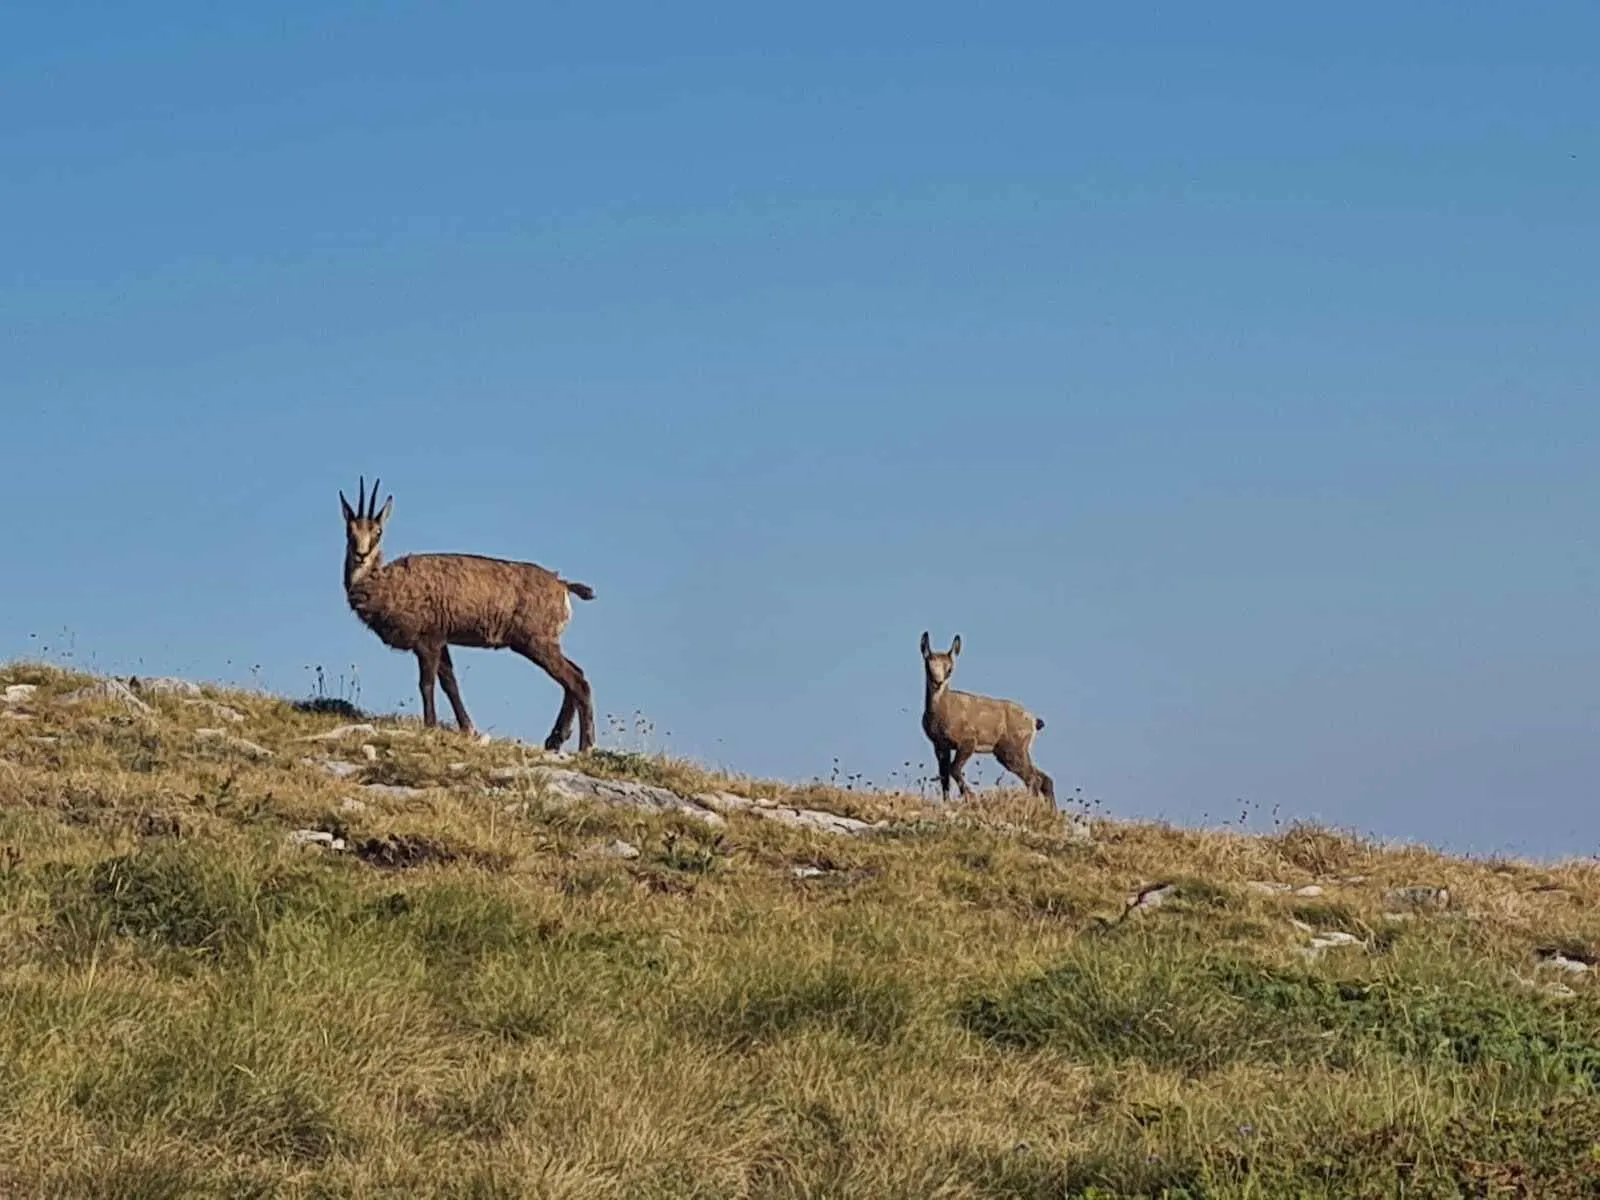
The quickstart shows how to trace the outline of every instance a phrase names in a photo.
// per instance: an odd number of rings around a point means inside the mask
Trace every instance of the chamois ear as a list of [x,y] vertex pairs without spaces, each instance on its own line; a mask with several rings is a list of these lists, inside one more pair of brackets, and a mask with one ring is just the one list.
[[387,499],[381,511],[377,514],[376,519],[378,525],[381,530],[391,515],[393,504],[393,496],[387,497]]
[[961,637],[956,635],[953,641],[949,652],[952,658],[958,656],[961,650]]
[[920,647],[923,657],[928,657],[931,653],[929,632],[924,631],[921,636]]
[[344,520],[348,524],[353,523],[356,519],[354,510],[352,509],[341,489],[339,495]]

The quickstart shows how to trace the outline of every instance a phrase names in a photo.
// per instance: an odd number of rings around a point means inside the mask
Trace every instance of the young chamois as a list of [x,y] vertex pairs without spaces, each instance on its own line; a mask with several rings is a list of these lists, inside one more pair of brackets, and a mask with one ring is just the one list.
[[920,643],[925,672],[925,701],[922,723],[936,755],[943,798],[948,803],[952,776],[965,800],[972,794],[963,774],[966,762],[974,753],[992,753],[1003,766],[1021,778],[1031,792],[1055,802],[1053,780],[1031,763],[1030,750],[1035,733],[1045,725],[1015,702],[955,690],[948,685],[962,644],[958,634],[947,653],[932,652],[928,632],[923,632]]
[[589,601],[595,594],[586,584],[567,581],[540,565],[465,554],[415,554],[384,564],[379,544],[393,505],[393,496],[377,511],[378,480],[368,499],[363,478],[355,511],[340,491],[347,540],[343,579],[349,605],[359,619],[392,648],[416,653],[425,726],[436,726],[434,680],[441,681],[461,732],[475,732],[459,691],[448,647],[510,648],[538,665],[563,687],[564,702],[544,746],[557,751],[570,735],[575,713],[579,722],[579,750],[589,750],[595,737],[591,688],[581,669],[563,654],[558,641],[572,615],[571,595]]

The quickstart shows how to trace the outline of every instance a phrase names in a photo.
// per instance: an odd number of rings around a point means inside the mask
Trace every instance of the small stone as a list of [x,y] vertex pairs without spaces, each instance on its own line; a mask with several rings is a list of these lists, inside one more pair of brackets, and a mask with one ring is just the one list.
[[377,747],[370,743],[364,743],[361,747],[361,751],[365,759],[369,762],[376,762],[378,758],[378,752]]
[[1307,923],[1294,918],[1291,922],[1292,926],[1299,931],[1308,934],[1315,934],[1315,927]]
[[340,802],[339,811],[353,816],[367,811],[368,805],[364,802],[353,797],[348,797]]
[[1414,921],[1417,914],[1410,912],[1385,912],[1381,914],[1383,920],[1397,923]]
[[792,868],[793,874],[796,878],[801,880],[815,878],[825,875],[827,872],[820,868],[813,866],[797,866]]
[[3,695],[3,703],[9,706],[24,703],[32,699],[38,690],[37,685],[29,684],[13,684],[5,687]]
[[1307,898],[1321,897],[1324,893],[1322,887],[1313,884],[1294,889],[1292,894],[1298,897]]
[[640,857],[640,850],[632,844],[619,839],[610,843],[602,849],[601,854],[606,857],[627,860],[632,860]]

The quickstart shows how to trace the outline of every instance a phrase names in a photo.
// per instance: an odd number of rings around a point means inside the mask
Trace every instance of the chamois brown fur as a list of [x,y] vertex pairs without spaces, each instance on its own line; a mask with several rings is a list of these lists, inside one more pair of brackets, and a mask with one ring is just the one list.
[[958,634],[947,653],[932,652],[927,631],[920,638],[925,671],[925,702],[922,721],[924,731],[932,743],[938,766],[943,798],[948,802],[951,779],[955,780],[964,799],[972,794],[963,774],[966,762],[974,753],[992,753],[1002,765],[1023,780],[1030,792],[1054,801],[1053,780],[1031,762],[1031,744],[1036,733],[1045,723],[1014,702],[955,690],[948,685],[962,644]]
[[581,669],[562,653],[559,640],[572,615],[571,596],[592,600],[594,591],[536,564],[468,554],[415,554],[384,563],[379,543],[394,503],[392,497],[376,512],[377,480],[368,499],[363,479],[356,510],[339,493],[348,536],[343,580],[350,608],[388,647],[416,653],[425,726],[437,725],[433,683],[441,682],[462,732],[473,733],[473,726],[460,695],[448,647],[510,648],[544,669],[564,689],[563,705],[545,745],[554,751],[570,737],[574,715],[579,720],[579,750],[591,748],[595,737],[591,689]]

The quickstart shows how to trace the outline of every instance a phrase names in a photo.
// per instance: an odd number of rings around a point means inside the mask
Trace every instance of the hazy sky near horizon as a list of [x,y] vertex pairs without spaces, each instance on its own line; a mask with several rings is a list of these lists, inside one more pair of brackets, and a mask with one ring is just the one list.
[[[344,606],[338,493],[378,474],[396,498],[387,551],[462,550],[536,560],[596,587],[565,640],[594,683],[599,712],[648,716],[658,745],[763,776],[863,775],[932,760],[920,731],[919,633],[964,637],[957,686],[1019,698],[1047,720],[1035,753],[1065,795],[1080,787],[1113,814],[1222,822],[1241,804],[1461,849],[1564,856],[1600,852],[1600,569],[1600,370],[1600,10],[1591,4],[1117,5],[441,5],[15,5],[0,16],[0,515],[0,658],[70,650],[85,665],[250,682],[304,694],[311,664],[359,676],[364,703],[416,712],[414,660],[385,649]],[[457,654],[467,705],[484,728],[542,738],[560,702],[555,684],[509,652]]]

